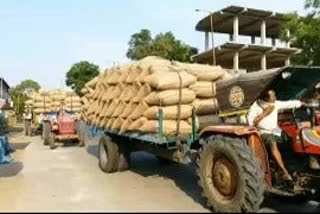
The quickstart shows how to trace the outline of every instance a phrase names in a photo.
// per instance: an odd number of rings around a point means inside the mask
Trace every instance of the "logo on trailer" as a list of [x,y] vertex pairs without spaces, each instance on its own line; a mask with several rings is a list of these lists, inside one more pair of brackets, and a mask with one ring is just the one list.
[[234,86],[230,91],[229,97],[229,101],[231,105],[231,106],[236,107],[241,107],[244,102],[244,93],[242,89],[238,86]]

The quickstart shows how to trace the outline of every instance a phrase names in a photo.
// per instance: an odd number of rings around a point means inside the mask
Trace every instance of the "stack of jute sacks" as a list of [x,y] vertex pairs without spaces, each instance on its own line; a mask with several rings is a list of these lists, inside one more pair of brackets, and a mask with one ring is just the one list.
[[34,92],[28,99],[26,102],[26,106],[31,107],[35,115],[38,115],[43,113],[56,112],[60,106],[61,102],[64,102],[66,107],[70,110],[74,112],[78,113],[81,111],[81,107],[82,105],[79,96],[78,96],[73,92],[67,92],[60,90],[45,91],[40,89],[38,92]]
[[125,65],[107,69],[98,76],[86,84],[82,91],[84,95],[81,99],[83,104],[82,115],[82,119],[92,125],[106,129],[116,131],[121,133],[131,131],[146,133],[157,133],[159,129],[159,108],[163,113],[163,135],[168,136],[190,134],[192,131],[191,121],[193,107],[197,115],[212,114],[216,111],[218,105],[215,96],[215,82],[231,77],[229,73],[218,66],[211,66],[196,64],[191,64],[175,62],[171,62],[158,57],[147,57],[139,61]]

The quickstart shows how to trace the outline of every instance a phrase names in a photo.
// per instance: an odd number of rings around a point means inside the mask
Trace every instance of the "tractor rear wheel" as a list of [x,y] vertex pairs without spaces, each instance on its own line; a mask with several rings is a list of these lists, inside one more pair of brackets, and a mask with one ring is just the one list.
[[45,145],[49,145],[50,138],[51,128],[50,124],[48,122],[44,122],[43,129],[43,144]]
[[99,166],[101,169],[103,171],[107,173],[118,171],[119,157],[119,148],[117,144],[109,137],[108,136],[104,136],[100,139],[99,144],[98,150],[99,158]]
[[51,151],[52,150],[56,148],[55,135],[53,132],[50,132],[49,143]]
[[197,162],[200,168],[197,171],[200,178],[199,184],[203,190],[203,194],[207,199],[207,204],[215,212],[257,212],[264,198],[264,174],[259,160],[255,156],[244,140],[236,138],[225,137],[220,135],[218,136],[212,136],[203,141],[203,146],[200,152],[199,158]]

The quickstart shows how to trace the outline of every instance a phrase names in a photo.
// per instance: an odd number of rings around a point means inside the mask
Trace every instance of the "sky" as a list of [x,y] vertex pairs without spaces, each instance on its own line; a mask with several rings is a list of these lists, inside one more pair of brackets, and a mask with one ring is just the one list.
[[[87,60],[98,65],[102,70],[115,64],[121,64],[129,61],[126,56],[127,45],[131,35],[145,28],[151,30],[153,36],[161,32],[173,32],[176,38],[203,51],[204,47],[204,34],[195,30],[195,24],[208,14],[195,12],[195,8],[210,10],[218,10],[231,5],[235,5],[279,12],[288,12],[297,11],[302,15],[304,0],[190,0],[79,0],[0,0],[0,75],[12,86],[19,84],[22,80],[29,79],[35,80],[45,89],[65,88],[65,74],[73,64],[82,60]],[[222,37],[217,36],[217,44],[222,43]]]

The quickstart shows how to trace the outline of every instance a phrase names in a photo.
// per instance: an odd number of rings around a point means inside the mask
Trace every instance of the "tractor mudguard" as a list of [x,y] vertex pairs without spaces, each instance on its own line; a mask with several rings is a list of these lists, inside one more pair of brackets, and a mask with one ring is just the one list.
[[269,165],[268,155],[267,151],[258,131],[255,127],[246,126],[224,125],[219,125],[215,126],[209,126],[203,129],[200,133],[200,138],[210,135],[214,135],[218,134],[221,135],[226,135],[236,137],[241,137],[246,138],[247,142],[249,146],[254,152],[257,157],[260,161],[262,167],[265,172],[265,181],[266,185],[270,190],[272,187],[272,178]]

